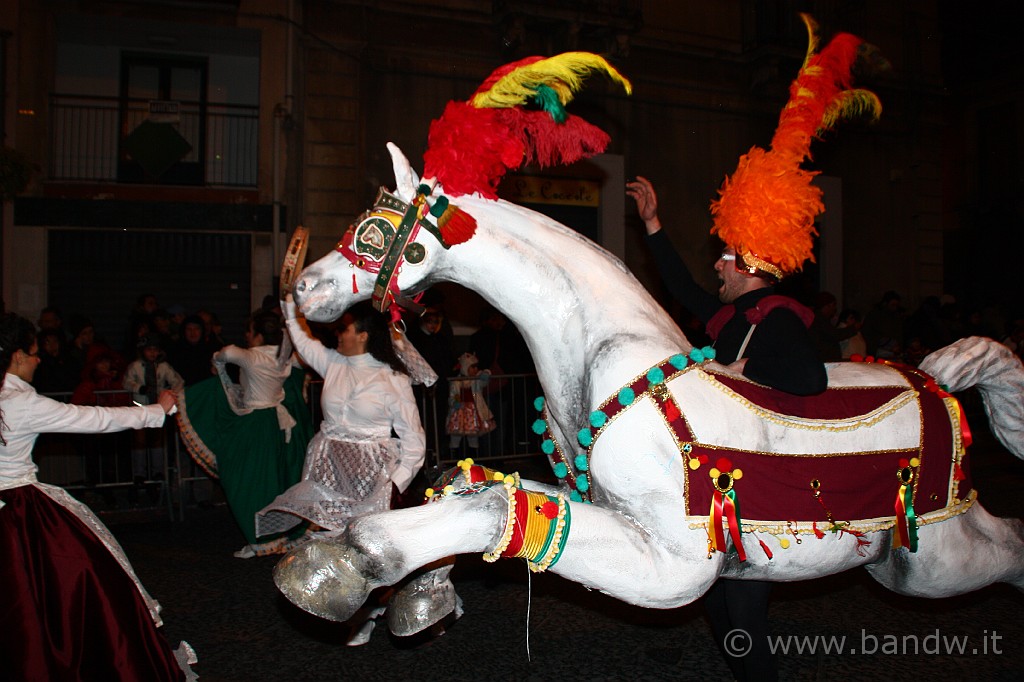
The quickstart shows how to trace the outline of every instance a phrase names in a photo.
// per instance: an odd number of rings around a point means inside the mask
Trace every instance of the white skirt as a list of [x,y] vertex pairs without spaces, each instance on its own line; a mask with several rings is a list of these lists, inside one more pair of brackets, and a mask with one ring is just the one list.
[[319,431],[309,443],[302,479],[257,513],[255,519],[256,535],[260,536],[287,531],[305,520],[329,531],[341,531],[351,517],[361,514],[389,509],[392,491],[391,479],[401,453],[398,439],[386,439],[367,441],[344,441],[332,439]]

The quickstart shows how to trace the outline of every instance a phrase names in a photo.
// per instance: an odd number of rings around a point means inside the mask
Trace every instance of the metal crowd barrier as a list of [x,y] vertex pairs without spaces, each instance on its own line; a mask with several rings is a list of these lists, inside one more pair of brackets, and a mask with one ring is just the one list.
[[[199,505],[224,503],[219,484],[208,477],[194,462],[180,440],[175,419],[168,419],[163,428],[105,434],[42,434],[33,453],[39,469],[38,480],[63,487],[99,513],[112,515],[127,512],[158,515],[181,521],[187,508]],[[423,474],[431,481],[441,472],[467,457],[501,470],[513,470],[516,463],[528,460],[547,462],[540,450],[540,436],[531,428],[539,416],[533,404],[541,391],[535,374],[509,374],[475,378],[497,426],[492,431],[473,437],[451,437],[446,428],[451,404],[450,385],[444,377],[431,387],[413,387],[428,442]],[[309,381],[306,393],[315,431],[322,420],[320,403],[323,381]],[[130,391],[97,391],[102,405],[131,405]],[[68,403],[72,393],[46,393],[48,397]]]

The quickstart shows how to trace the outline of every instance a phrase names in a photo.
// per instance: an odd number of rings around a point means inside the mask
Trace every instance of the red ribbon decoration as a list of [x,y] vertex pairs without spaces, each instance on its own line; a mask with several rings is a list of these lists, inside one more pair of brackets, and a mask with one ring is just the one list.
[[746,557],[741,538],[741,529],[738,503],[734,489],[724,493],[716,489],[713,495],[710,524],[711,532],[712,548],[719,551],[725,551],[726,544],[722,525],[723,515],[727,523],[732,540],[741,561],[745,561]]

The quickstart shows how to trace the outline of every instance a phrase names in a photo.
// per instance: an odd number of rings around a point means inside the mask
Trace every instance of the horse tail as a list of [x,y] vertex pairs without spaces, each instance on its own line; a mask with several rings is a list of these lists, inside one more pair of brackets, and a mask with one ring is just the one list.
[[961,339],[926,356],[918,368],[933,377],[951,393],[974,387],[978,389],[992,432],[1004,446],[1020,459],[1024,458],[1024,364],[1008,348],[992,339],[974,336]]

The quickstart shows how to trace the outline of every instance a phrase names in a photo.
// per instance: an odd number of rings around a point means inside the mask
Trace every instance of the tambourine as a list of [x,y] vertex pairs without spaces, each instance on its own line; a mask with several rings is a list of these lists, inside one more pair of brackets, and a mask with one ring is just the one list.
[[282,300],[288,293],[292,293],[295,282],[304,265],[308,243],[309,230],[301,226],[297,226],[293,234],[284,258],[279,280],[280,294]]

